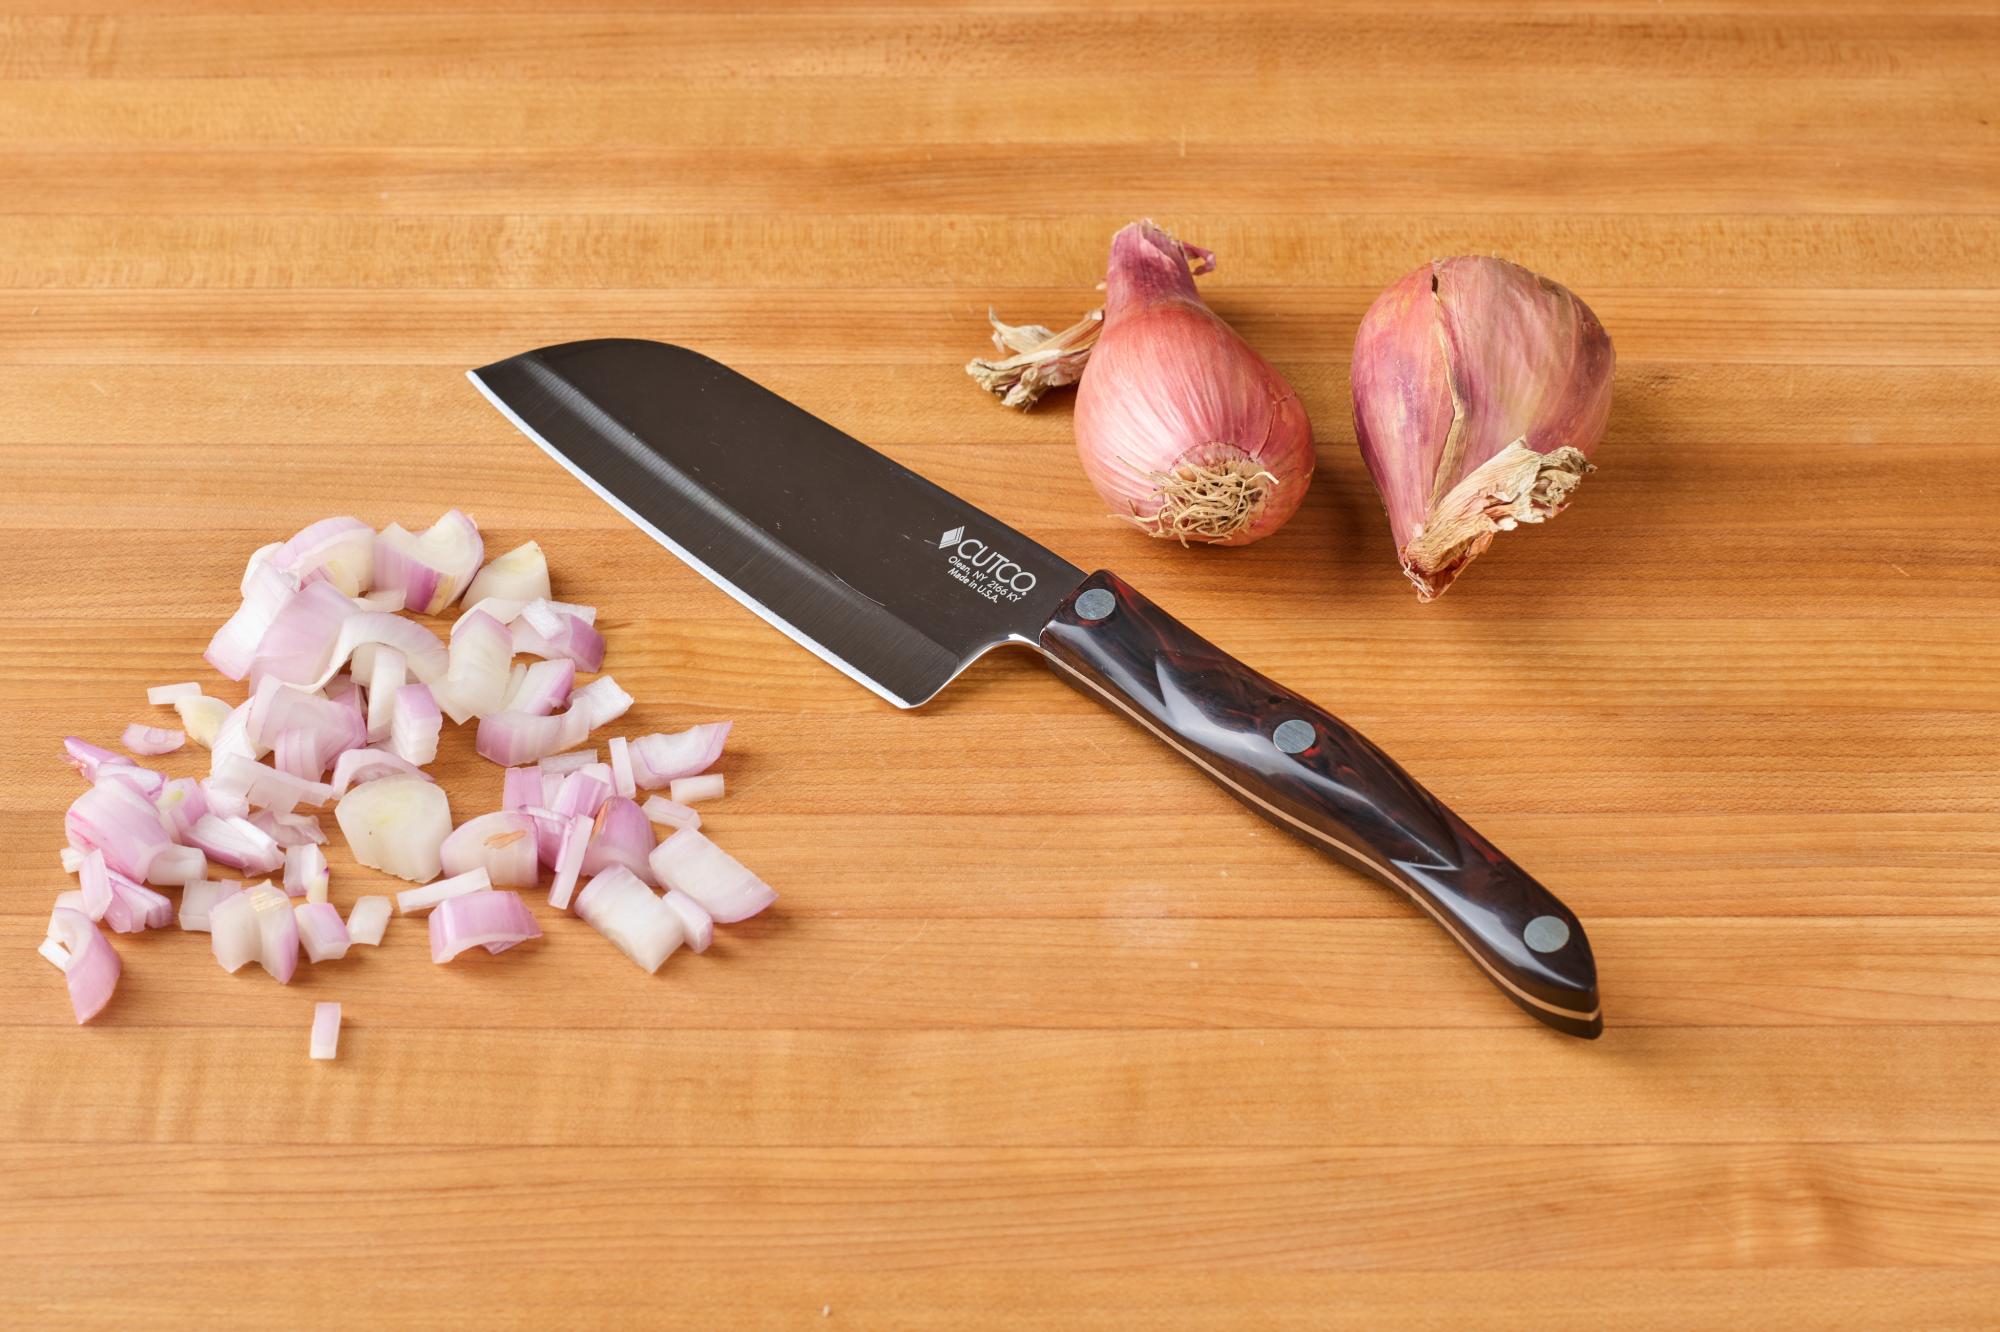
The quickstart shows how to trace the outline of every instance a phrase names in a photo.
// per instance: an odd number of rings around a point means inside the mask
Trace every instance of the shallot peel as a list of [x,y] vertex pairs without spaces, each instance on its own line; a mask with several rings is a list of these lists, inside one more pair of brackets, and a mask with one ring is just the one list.
[[1311,427],[1297,395],[1276,370],[1200,299],[1188,262],[1192,255],[1205,271],[1214,265],[1209,252],[1183,244],[1151,222],[1132,222],[1112,240],[1103,327],[1082,374],[1075,416],[1076,441],[1086,475],[1115,515],[1157,538],[1231,546],[1252,543],[1279,528],[1297,509],[1312,478],[1314,457]]
[[1351,371],[1356,431],[1363,456],[1387,510],[1401,565],[1425,603],[1440,596],[1501,531],[1546,520],[1561,512],[1591,465],[1587,459],[1603,437],[1611,403],[1615,358],[1611,341],[1593,312],[1568,289],[1515,264],[1479,255],[1432,261],[1379,295],[1360,324]]

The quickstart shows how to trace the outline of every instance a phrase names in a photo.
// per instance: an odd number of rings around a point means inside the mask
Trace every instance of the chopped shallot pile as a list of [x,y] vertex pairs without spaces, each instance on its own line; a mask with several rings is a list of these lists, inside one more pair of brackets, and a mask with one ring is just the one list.
[[[381,942],[393,913],[425,913],[432,961],[442,965],[475,946],[495,955],[543,933],[520,893],[548,883],[550,908],[576,914],[649,973],[684,943],[705,952],[716,924],[740,922],[770,906],[776,893],[705,835],[691,802],[723,795],[718,763],[732,723],[703,723],[675,733],[607,737],[605,762],[590,741],[628,711],[634,699],[601,670],[606,646],[592,607],[553,600],[545,554],[533,541],[488,561],[474,521],[455,509],[421,533],[330,517],[252,555],[242,581],[242,606],[214,635],[204,659],[246,695],[234,705],[192,681],[149,688],[147,703],[176,711],[179,728],[133,722],[120,739],[131,755],[170,755],[190,740],[209,751],[209,776],[171,778],[124,755],[72,736],[63,748],[88,787],[68,809],[62,863],[78,885],[58,895],[41,953],[64,974],[79,1024],[103,1011],[121,978],[122,960],[105,935],[166,928],[208,933],[215,960],[231,973],[252,962],[281,984],[291,980],[303,955],[315,967]],[[455,823],[445,791],[426,773],[446,724],[476,726],[476,751],[503,769],[493,805]],[[365,885],[342,916],[329,872],[319,811],[328,806],[357,863],[418,886]],[[314,1028],[313,1057],[332,1058],[340,1008],[322,1003]],[[441,615],[461,606],[444,639],[412,614]],[[178,889],[177,906],[157,888]]]

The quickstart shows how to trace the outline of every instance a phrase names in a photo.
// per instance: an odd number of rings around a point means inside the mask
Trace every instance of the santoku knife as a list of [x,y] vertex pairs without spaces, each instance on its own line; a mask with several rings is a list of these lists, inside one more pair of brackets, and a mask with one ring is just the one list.
[[1042,546],[725,366],[676,345],[625,339],[575,342],[526,353],[471,372],[471,380],[523,433],[692,568],[809,650],[900,708],[920,706],[989,649],[1015,643],[1039,650],[1060,678],[1139,723],[1264,817],[1402,892],[1438,922],[1513,1003],[1559,1032],[1594,1038],[1602,1029],[1593,955],[1576,916],[1350,726],[1205,641],[1107,570],[1087,575]]

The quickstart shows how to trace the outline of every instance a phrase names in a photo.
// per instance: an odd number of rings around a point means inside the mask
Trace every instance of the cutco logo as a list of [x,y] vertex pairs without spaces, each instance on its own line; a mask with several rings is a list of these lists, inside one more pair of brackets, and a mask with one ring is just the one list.
[[948,562],[950,575],[992,601],[1016,601],[1036,587],[1036,575],[979,539],[965,537],[965,528],[961,526],[945,531],[938,540],[938,549],[949,551]]

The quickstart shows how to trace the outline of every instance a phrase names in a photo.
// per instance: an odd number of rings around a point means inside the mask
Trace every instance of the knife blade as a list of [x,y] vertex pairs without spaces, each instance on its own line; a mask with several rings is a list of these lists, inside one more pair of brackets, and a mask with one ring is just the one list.
[[1509,999],[1548,1027],[1589,1038],[1603,1030],[1593,953],[1574,913],[1454,814],[1378,748],[1336,717],[1216,648],[1107,570],[1089,574],[1012,528],[722,364],[682,347],[636,339],[603,339],[545,347],[468,372],[473,383],[522,433],[693,569],[806,648],[898,707],[920,706],[987,651],[1010,643],[1038,649],[1061,679],[1140,724],[1268,820],[1405,894],[1451,936]]

